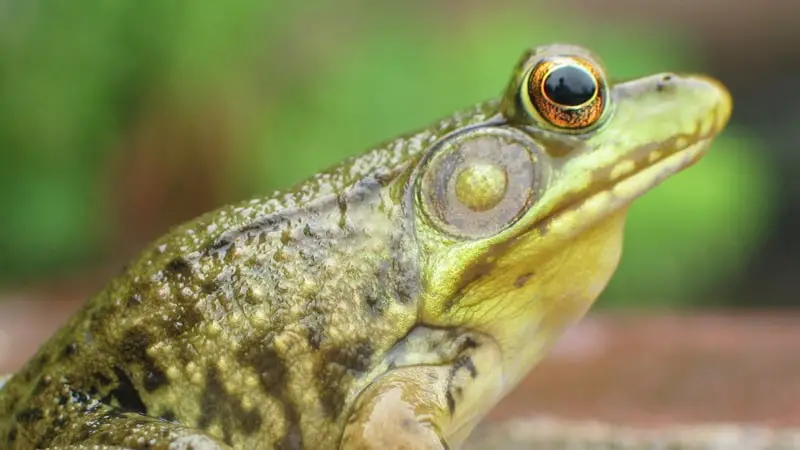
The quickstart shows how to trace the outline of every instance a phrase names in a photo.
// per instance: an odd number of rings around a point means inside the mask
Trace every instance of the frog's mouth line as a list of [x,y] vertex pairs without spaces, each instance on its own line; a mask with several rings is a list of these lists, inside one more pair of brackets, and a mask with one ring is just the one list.
[[[559,222],[566,220],[572,225],[566,227],[576,234],[591,225],[624,207],[674,174],[690,166],[699,160],[704,154],[712,138],[699,139],[694,143],[680,149],[669,152],[665,150],[665,155],[622,177],[612,178],[610,170],[605,170],[605,175],[595,188],[587,195],[558,207],[542,221],[538,225],[550,229]],[[583,224],[576,227],[575,223]]]
[[[666,155],[625,176],[615,181],[611,180],[612,185],[607,191],[617,201],[629,202],[656,186],[672,175],[696,163],[704,154],[712,139],[706,138],[697,141],[681,149],[670,152]],[[588,197],[587,201],[597,194]]]
[[[692,165],[702,157],[711,141],[710,137],[700,140],[681,149],[670,152],[666,155],[647,164],[642,168],[616,180],[608,179],[611,185],[606,191],[622,200],[630,201],[659,184],[672,175]],[[586,199],[588,200],[598,194],[595,194]]]

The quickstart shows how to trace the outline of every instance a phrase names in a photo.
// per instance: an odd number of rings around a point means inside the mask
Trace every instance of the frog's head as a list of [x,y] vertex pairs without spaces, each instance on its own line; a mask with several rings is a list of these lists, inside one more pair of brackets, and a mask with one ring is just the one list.
[[656,75],[610,86],[599,60],[582,48],[560,45],[534,49],[523,56],[492,121],[456,131],[438,141],[421,160],[410,182],[416,226],[422,256],[424,288],[420,315],[423,322],[436,326],[458,326],[482,332],[494,338],[503,353],[503,373],[510,386],[530,368],[566,326],[580,318],[605,287],[617,265],[621,253],[622,233],[627,208],[634,199],[700,158],[709,143],[727,122],[732,108],[728,92],[716,81],[700,76]]

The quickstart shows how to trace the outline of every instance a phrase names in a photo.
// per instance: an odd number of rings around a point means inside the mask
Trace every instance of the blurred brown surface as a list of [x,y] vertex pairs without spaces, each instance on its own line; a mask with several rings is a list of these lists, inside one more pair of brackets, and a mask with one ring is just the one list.
[[800,428],[777,429],[757,426],[722,423],[668,426],[656,429],[619,426],[593,421],[574,422],[537,417],[516,419],[503,422],[484,423],[471,435],[463,450],[484,450],[493,449],[516,450],[597,450],[602,449],[625,450],[654,450],[659,449],[682,450],[785,450],[800,448]]
[[[800,314],[770,313],[725,314],[708,312],[701,315],[592,315],[573,328],[534,372],[489,415],[489,420],[500,421],[515,417],[540,415],[579,420],[588,419],[635,426],[658,426],[675,423],[716,422],[741,422],[769,426],[800,426],[800,356]],[[0,373],[18,369],[43,341],[79,307],[85,292],[96,290],[96,282],[61,283],[45,290],[12,296],[8,301],[0,302]],[[45,300],[55,295],[63,300],[54,302]]]
[[800,424],[800,381],[800,315],[784,313],[739,314],[707,314],[691,316],[592,316],[569,332],[545,361],[489,415],[494,420],[539,414],[572,419],[589,419],[636,426],[658,426],[675,423],[718,422],[743,422],[768,426],[795,426]]

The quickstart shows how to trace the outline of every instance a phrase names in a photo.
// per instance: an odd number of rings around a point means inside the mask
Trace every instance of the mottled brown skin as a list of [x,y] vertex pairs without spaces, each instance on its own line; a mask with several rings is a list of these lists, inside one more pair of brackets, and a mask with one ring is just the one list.
[[[581,135],[561,133],[517,98],[531,67],[544,58],[580,55],[584,64],[597,64],[587,51],[574,47],[553,45],[524,54],[505,97],[456,114],[423,131],[399,138],[316,176],[290,191],[220,209],[178,228],[156,242],[83,308],[0,391],[0,448],[261,449],[449,448],[459,446],[480,418],[527,373],[566,326],[578,319],[602,290],[617,265],[627,204],[674,172],[692,163],[727,120],[731,106],[725,90],[707,79],[651,77],[615,87],[607,97],[619,100],[614,114]],[[456,175],[455,166],[474,171],[459,185],[436,183]],[[458,200],[489,209],[473,212]]]

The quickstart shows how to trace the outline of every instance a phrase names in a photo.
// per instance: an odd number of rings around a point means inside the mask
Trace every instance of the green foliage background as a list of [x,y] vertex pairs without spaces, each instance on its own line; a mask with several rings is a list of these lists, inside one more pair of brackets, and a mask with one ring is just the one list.
[[[88,266],[103,258],[121,224],[105,172],[142,118],[163,109],[189,122],[211,111],[231,138],[223,156],[231,163],[219,168],[226,200],[255,196],[292,184],[315,171],[399,133],[414,129],[464,106],[500,94],[522,49],[559,40],[585,45],[599,53],[615,78],[627,78],[664,70],[703,70],[702,56],[692,52],[691,37],[679,30],[593,19],[531,2],[507,2],[504,6],[452,1],[391,3],[350,0],[317,3],[238,0],[223,2],[85,0],[81,1],[9,1],[0,17],[0,262],[0,278],[5,284],[51,276],[72,267]],[[623,262],[602,303],[607,306],[702,305],[716,303],[727,281],[739,276],[748,257],[759,244],[769,224],[771,181],[758,138],[735,126],[719,140],[705,161],[645,197],[632,208]]]

